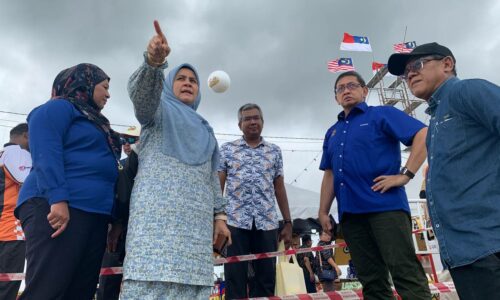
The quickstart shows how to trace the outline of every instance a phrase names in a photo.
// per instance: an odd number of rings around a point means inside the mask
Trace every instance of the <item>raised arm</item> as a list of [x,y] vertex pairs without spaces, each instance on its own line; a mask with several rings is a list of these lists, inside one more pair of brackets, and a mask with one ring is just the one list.
[[166,59],[170,51],[167,40],[160,27],[159,23],[155,19],[154,24],[156,33],[151,39],[145,53],[145,62],[132,75],[129,80],[128,87],[128,91],[134,107],[136,117],[142,126],[151,122],[154,118],[155,113],[159,105],[162,89],[164,77],[163,71],[168,65]]

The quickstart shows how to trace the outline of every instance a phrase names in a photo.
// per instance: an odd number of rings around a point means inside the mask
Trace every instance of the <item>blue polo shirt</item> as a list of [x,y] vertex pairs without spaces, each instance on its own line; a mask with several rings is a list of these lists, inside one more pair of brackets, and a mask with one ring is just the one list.
[[352,213],[356,214],[399,210],[410,211],[404,187],[393,188],[383,193],[372,191],[373,181],[376,177],[383,175],[394,175],[399,173],[401,166],[401,152],[400,143],[410,146],[416,133],[426,126],[423,123],[409,116],[400,110],[390,106],[380,106],[372,107],[363,102],[352,109],[346,118],[343,111],[338,116],[338,121],[326,132],[323,148],[323,154],[320,166],[321,170],[332,170],[334,177],[334,191],[338,202],[339,218],[342,219],[343,213]]

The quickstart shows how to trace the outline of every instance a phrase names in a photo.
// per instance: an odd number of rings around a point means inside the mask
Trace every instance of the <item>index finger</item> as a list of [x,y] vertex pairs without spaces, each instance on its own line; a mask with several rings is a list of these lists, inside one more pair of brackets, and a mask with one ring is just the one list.
[[64,224],[55,231],[57,232],[54,232],[51,236],[51,238],[54,238],[60,235],[65,229],[67,225],[67,223]]
[[154,25],[156,33],[163,39],[165,40],[166,39],[161,29],[159,22],[156,20],[154,20]]

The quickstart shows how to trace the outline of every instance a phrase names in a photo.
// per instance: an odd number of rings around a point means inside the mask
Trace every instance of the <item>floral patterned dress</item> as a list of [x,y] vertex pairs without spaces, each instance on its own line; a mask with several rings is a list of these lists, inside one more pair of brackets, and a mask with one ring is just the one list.
[[[130,77],[129,90],[135,110],[136,116],[142,126],[141,141],[139,155],[139,167],[131,197],[130,210],[124,266],[124,288],[121,299],[135,299],[134,291],[157,289],[177,290],[183,293],[176,296],[170,293],[168,298],[189,298],[194,299],[207,297],[213,284],[213,265],[212,254],[213,220],[214,213],[224,211],[226,203],[221,193],[217,173],[212,170],[212,164],[210,160],[203,164],[196,166],[189,165],[162,153],[162,113],[160,97],[164,75],[163,68],[153,68],[145,63]],[[199,294],[200,286],[203,286],[203,292]],[[186,285],[180,288],[175,284]]]

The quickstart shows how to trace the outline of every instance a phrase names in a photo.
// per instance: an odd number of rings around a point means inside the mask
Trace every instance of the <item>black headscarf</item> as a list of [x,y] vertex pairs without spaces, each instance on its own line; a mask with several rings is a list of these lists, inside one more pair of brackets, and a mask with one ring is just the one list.
[[93,100],[93,94],[95,86],[105,80],[110,80],[109,76],[100,68],[92,64],[82,63],[61,71],[56,77],[53,84],[51,99],[64,99],[72,103],[87,119],[93,123],[106,134],[109,146],[115,157],[119,160],[121,153],[121,147],[119,134],[112,130],[108,119],[101,113],[99,108]]

